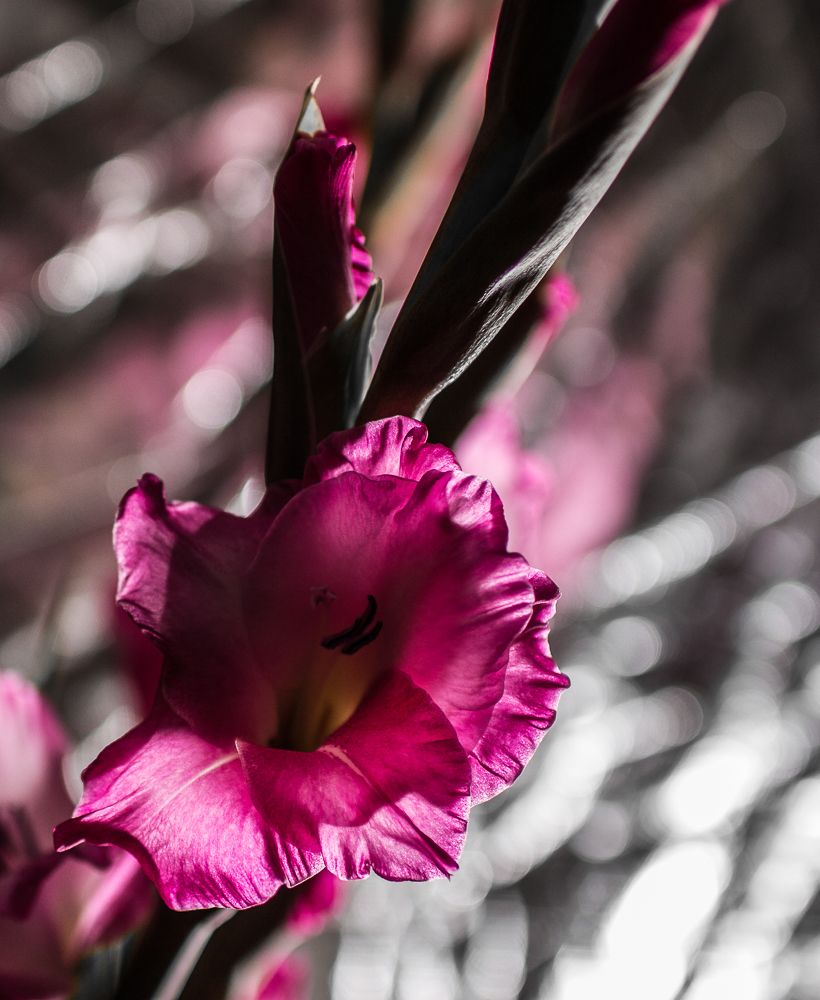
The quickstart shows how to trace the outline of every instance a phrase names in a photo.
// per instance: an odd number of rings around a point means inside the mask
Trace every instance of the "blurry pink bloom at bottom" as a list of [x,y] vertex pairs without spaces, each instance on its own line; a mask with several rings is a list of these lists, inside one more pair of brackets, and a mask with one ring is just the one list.
[[250,907],[326,868],[341,879],[359,879],[373,871],[391,880],[422,880],[450,875],[457,867],[471,804],[484,801],[513,783],[552,721],[559,694],[567,683],[550,658],[546,637],[558,590],[544,574],[507,551],[507,529],[500,500],[488,482],[463,473],[448,448],[427,444],[425,426],[408,418],[392,418],[331,435],[307,463],[303,480],[275,484],[247,519],[192,503],[166,503],[160,481],[148,475],[123,499],[114,532],[120,567],[119,602],[166,655],[160,688],[148,719],[103,751],[84,773],[85,793],[74,817],[54,831],[60,850],[85,842],[123,846],[137,857],[170,906],[181,909],[209,906]]
[[263,984],[260,990],[252,1000],[308,1000],[310,995],[311,979],[310,967],[307,961],[298,954],[287,956]]
[[147,916],[155,896],[148,881],[130,854],[115,849],[104,852],[94,860],[106,867],[94,867],[73,853],[62,858],[54,853],[51,842],[53,826],[70,815],[72,806],[64,786],[61,764],[67,746],[60,724],[34,687],[12,673],[0,673],[0,913],[0,997],[7,1000],[66,997],[73,990],[72,969],[83,953],[128,933]]

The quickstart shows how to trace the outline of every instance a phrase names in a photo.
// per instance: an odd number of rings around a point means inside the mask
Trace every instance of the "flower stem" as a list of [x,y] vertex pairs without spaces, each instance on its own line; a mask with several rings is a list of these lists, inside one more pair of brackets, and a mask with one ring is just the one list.
[[238,911],[228,908],[218,910],[195,927],[189,934],[174,960],[167,970],[152,1000],[175,1000],[179,997],[213,933]]

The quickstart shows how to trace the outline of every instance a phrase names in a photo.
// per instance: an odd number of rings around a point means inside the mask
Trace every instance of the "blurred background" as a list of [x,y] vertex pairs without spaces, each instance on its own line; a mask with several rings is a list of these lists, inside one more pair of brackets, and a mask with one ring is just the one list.
[[[505,501],[513,546],[554,578],[564,592],[553,631],[555,657],[572,681],[556,723],[523,776],[511,790],[475,811],[461,869],[450,883],[390,884],[373,877],[352,887],[333,925],[298,949],[312,972],[299,987],[316,1000],[670,1000],[811,999],[820,995],[820,564],[820,132],[820,7],[808,0],[734,0],[722,12],[666,109],[561,261],[579,296],[574,311],[549,348],[506,378],[455,444],[465,469],[490,477]],[[169,495],[249,513],[259,500],[271,364],[269,320],[272,181],[308,82],[321,73],[318,95],[329,129],[358,143],[358,219],[387,292],[374,351],[378,353],[449,200],[480,120],[497,0],[3,0],[0,15],[0,665],[42,686],[75,741],[64,772],[75,797],[84,765],[141,717],[158,665],[113,610],[115,570],[109,535],[117,501],[144,470],[164,477]],[[195,974],[184,996],[222,996]]]

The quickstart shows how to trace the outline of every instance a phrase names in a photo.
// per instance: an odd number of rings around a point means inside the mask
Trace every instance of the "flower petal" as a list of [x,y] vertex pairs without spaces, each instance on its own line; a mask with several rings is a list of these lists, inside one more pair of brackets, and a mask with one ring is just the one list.
[[39,894],[42,884],[66,858],[52,851],[38,856],[27,861],[19,868],[10,872],[4,872],[0,878],[0,916],[24,919],[29,916]]
[[533,590],[529,580],[529,567],[521,556],[506,554],[506,526],[500,501],[488,482],[461,473],[450,476],[427,474],[395,519],[395,541],[390,553],[390,564],[409,567],[403,587],[404,642],[397,665],[431,696],[454,727],[465,750],[470,751],[483,732],[504,687],[504,674],[511,645],[532,618]]
[[376,421],[331,435],[319,445],[317,454],[308,461],[305,471],[304,486],[354,471],[370,477],[389,475],[417,481],[428,471],[460,471],[460,467],[452,452],[442,445],[427,443],[427,429],[424,424],[407,417],[397,417]]
[[161,481],[148,474],[122,500],[115,527],[114,542],[120,570],[118,602],[167,656],[161,687],[170,706],[204,738],[224,747],[232,747],[236,735],[264,739],[276,714],[274,695],[253,663],[242,624],[240,580],[277,508],[268,497],[265,511],[257,517],[242,518],[194,503],[166,503]]
[[[74,817],[56,828],[54,845],[62,851],[83,840],[99,844],[114,844],[127,850],[138,859],[168,905],[178,909],[218,906],[244,908],[262,903],[274,895],[285,879],[275,839],[251,802],[236,752],[227,753],[201,739],[158,697],[148,719],[106,748],[84,773],[85,793]],[[290,858],[292,869],[298,869],[295,881],[308,877],[322,866],[316,859],[303,859],[294,851]]]
[[474,804],[485,801],[511,785],[533,754],[545,732],[552,724],[559,695],[569,684],[568,678],[558,671],[550,655],[547,641],[548,623],[554,612],[555,602],[559,594],[557,587],[545,574],[531,569],[531,577],[536,599],[530,624],[512,647],[505,675],[503,695],[495,706],[488,727],[470,755],[472,774],[472,795]]
[[389,880],[423,880],[453,873],[464,842],[469,804],[469,765],[450,724],[430,698],[399,670],[387,676],[357,710],[353,717],[312,754],[239,744],[240,755],[254,803],[268,822],[294,843],[321,852],[328,869],[342,879],[364,878],[371,870]]
[[114,604],[113,629],[118,649],[124,661],[125,671],[139,700],[142,716],[146,715],[150,710],[158,687],[164,658],[160,650],[135,623],[122,607]]

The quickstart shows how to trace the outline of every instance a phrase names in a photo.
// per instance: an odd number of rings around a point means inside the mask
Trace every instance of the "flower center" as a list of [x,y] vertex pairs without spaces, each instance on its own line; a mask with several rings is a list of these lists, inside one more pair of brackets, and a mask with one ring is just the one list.
[[[384,657],[377,649],[364,651],[380,636],[384,622],[376,619],[378,608],[376,597],[368,594],[366,607],[350,626],[341,631],[322,637],[306,665],[304,679],[273,745],[304,751],[316,750],[327,737],[351,717],[384,665]],[[335,597],[328,588],[314,588],[313,607],[324,606],[326,622],[328,607]]]
[[344,631],[325,637],[321,642],[321,646],[329,650],[333,650],[341,646],[341,654],[352,655],[375,640],[383,627],[383,621],[376,622],[371,631],[366,631],[373,622],[377,611],[377,603],[373,595],[367,595],[368,605],[364,613],[355,619],[354,624]]

